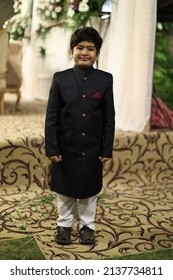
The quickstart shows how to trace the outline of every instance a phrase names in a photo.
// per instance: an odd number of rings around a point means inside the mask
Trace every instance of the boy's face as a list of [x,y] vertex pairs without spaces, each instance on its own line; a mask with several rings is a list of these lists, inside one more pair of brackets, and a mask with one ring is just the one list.
[[88,68],[92,67],[96,60],[97,60],[98,56],[99,55],[95,46],[94,43],[86,41],[82,41],[77,45],[76,45],[72,51],[72,56],[74,60],[75,64],[81,68]]

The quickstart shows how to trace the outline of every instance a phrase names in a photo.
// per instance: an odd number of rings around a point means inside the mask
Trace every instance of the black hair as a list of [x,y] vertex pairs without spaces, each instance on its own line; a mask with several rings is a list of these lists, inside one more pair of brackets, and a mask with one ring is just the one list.
[[102,39],[98,32],[93,28],[91,27],[86,27],[76,30],[72,35],[70,41],[70,46],[71,50],[82,41],[86,41],[94,43],[95,46],[97,50],[97,52],[99,52],[102,45]]

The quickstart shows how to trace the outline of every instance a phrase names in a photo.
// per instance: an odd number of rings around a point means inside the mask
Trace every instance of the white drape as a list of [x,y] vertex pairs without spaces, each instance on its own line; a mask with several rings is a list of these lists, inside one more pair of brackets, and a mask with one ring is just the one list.
[[134,131],[138,132],[142,131],[150,118],[151,108],[152,85],[153,71],[154,48],[155,44],[156,12],[157,0],[119,0],[117,3],[113,5],[113,11],[107,37],[101,53],[99,65],[102,69],[106,70],[112,73],[114,77],[115,109],[116,107],[116,128],[125,131]]
[[[23,42],[23,50],[22,71],[23,80],[22,85],[22,97],[25,99],[33,99],[35,96],[36,82],[35,84],[36,79],[37,67],[36,59],[37,51],[36,44],[35,23],[37,21],[36,14],[35,10],[36,11],[38,3],[38,1],[33,1],[33,6],[32,8],[33,10],[30,35],[30,40],[26,39],[23,39],[22,44]],[[31,6],[31,1],[27,0],[28,1],[22,1],[22,13],[26,13],[30,7],[28,7],[29,3]]]

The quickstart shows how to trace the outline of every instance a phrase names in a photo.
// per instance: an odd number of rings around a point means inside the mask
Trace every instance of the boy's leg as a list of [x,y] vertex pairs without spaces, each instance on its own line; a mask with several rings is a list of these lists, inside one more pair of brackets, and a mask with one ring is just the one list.
[[95,230],[95,221],[96,209],[97,197],[96,195],[85,199],[79,199],[78,205],[78,209],[79,225],[79,229],[80,229],[84,226],[86,226],[94,230]]
[[85,199],[79,199],[78,208],[79,225],[80,233],[80,243],[85,244],[91,244],[95,243],[94,235],[95,225],[96,206],[97,200],[97,196],[92,196],[92,197]]
[[77,199],[69,197],[63,195],[57,194],[57,201],[58,215],[57,224],[58,226],[67,227],[72,227],[73,224],[76,217],[76,211],[77,203]]
[[57,226],[58,224],[57,230],[57,234],[55,240],[58,244],[70,244],[71,242],[71,228],[74,222],[74,220],[76,216],[76,212],[77,200],[73,198],[58,194],[57,197],[57,203],[58,213]]

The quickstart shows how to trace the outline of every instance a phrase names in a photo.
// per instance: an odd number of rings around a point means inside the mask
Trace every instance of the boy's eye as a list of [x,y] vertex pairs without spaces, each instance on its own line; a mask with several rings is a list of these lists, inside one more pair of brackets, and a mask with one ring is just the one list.
[[75,47],[79,50],[82,50],[84,48],[80,46]]
[[94,51],[96,49],[92,48],[88,48],[89,51]]
[[[81,50],[85,49],[85,47],[83,46],[76,46],[76,49],[83,51]],[[87,50],[90,51],[94,51],[96,49],[93,47],[86,47]]]

